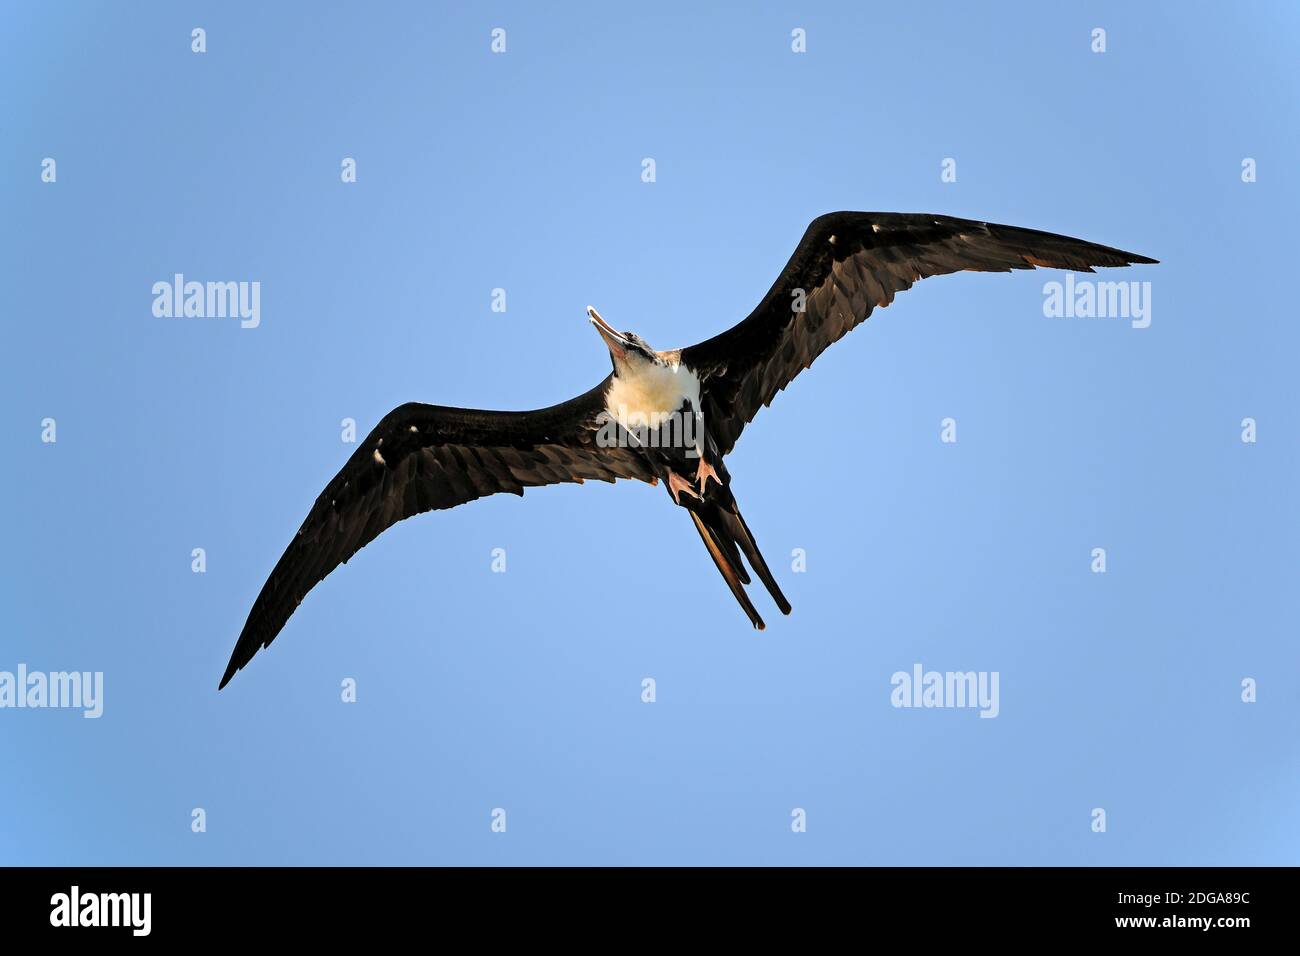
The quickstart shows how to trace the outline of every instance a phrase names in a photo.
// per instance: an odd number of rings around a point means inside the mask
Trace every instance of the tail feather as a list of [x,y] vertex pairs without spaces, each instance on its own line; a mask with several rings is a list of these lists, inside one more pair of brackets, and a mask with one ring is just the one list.
[[724,528],[720,528],[715,518],[711,515],[701,516],[706,527],[736,573],[742,584],[749,585],[752,581],[744,562],[741,559],[741,553],[737,545],[738,543]]
[[754,538],[738,509],[719,508],[718,513],[723,526],[734,541],[733,550],[737,544],[750,566],[762,581],[774,601],[784,615],[790,615],[792,607],[781,591],[758,548]]
[[[720,539],[715,537],[712,529],[695,510],[690,510],[690,515],[705,545],[728,586],[756,629],[761,630],[765,629],[765,624],[745,592],[741,577],[744,568],[739,568],[738,555],[734,564],[719,543]],[[735,549],[734,543],[730,549],[734,555]]]
[[762,582],[783,614],[788,615],[792,609],[771,572],[732,497],[728,495],[725,500],[709,500],[693,505],[688,509],[700,535],[727,583],[756,628],[763,629],[764,625],[743,588],[752,581],[741,560],[741,555]]
[[760,551],[753,535],[743,518],[731,489],[726,467],[710,440],[709,448],[713,454],[711,479],[700,483],[703,458],[694,466],[693,473],[675,472],[671,462],[666,463],[660,475],[673,502],[688,511],[701,538],[728,586],[756,629],[763,630],[765,625],[749,598],[744,586],[751,583],[750,571],[757,575],[782,613],[789,616],[793,608],[782,592]]

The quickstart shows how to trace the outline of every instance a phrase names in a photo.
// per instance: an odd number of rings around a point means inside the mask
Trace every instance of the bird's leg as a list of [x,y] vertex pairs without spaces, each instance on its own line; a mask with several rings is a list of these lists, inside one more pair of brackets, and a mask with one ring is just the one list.
[[700,433],[694,448],[687,455],[693,457],[698,457],[696,472],[696,482],[701,493],[707,492],[707,481],[711,477],[719,488],[725,487],[725,484],[709,460],[710,453],[717,455],[717,448],[711,437],[703,427],[701,415],[698,422]]

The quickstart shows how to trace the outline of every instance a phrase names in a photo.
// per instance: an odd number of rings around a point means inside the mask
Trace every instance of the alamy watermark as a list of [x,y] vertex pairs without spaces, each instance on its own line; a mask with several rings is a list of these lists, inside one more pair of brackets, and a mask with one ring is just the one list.
[[239,318],[241,327],[246,329],[257,328],[260,324],[260,281],[186,281],[183,273],[175,273],[171,281],[156,281],[152,287],[153,301],[152,310],[154,317],[171,318]]
[[1151,325],[1151,281],[1101,281],[1085,279],[1076,280],[1073,273],[1067,273],[1064,283],[1054,280],[1043,283],[1043,315],[1050,318],[1102,318],[1129,319],[1133,328],[1145,329]]
[[16,672],[0,671],[0,708],[32,709],[51,708],[83,710],[83,718],[98,719],[103,713],[103,672],[56,672],[28,671],[26,664],[19,663]]
[[51,926],[72,928],[83,927],[97,928],[106,927],[130,928],[135,937],[149,936],[151,931],[152,894],[148,892],[116,893],[103,893],[83,892],[78,885],[72,885],[68,893],[55,893],[50,900],[51,909],[49,921]]
[[667,448],[684,448],[686,457],[699,457],[703,436],[700,416],[690,411],[655,413],[652,417],[640,412],[630,412],[621,405],[615,414],[602,410],[597,417],[598,428],[595,440],[598,447]]
[[896,708],[978,708],[980,718],[996,718],[1000,712],[999,691],[999,672],[974,671],[952,672],[925,671],[920,663],[915,663],[911,672],[899,671],[893,674],[890,682],[893,688],[890,695],[891,705]]

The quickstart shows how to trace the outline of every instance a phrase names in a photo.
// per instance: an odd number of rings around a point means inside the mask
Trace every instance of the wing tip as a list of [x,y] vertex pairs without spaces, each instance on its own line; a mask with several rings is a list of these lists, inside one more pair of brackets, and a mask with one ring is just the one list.
[[230,682],[233,677],[241,668],[237,666],[233,658],[229,664],[218,685],[218,691],[222,690]]
[[218,691],[224,689],[237,673],[242,670],[265,645],[254,643],[250,652],[245,649],[244,636],[243,634],[237,643],[218,686]]

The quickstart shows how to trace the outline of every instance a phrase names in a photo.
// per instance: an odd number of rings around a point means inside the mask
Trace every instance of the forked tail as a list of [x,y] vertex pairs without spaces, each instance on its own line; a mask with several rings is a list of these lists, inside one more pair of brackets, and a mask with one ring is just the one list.
[[763,583],[782,613],[787,615],[791,613],[791,606],[781,591],[770,571],[732,496],[727,492],[724,500],[712,497],[702,501],[693,501],[687,506],[697,530],[725,581],[755,628],[761,630],[765,628],[765,623],[750,601],[744,587],[752,581],[741,560],[741,553],[750,567]]

